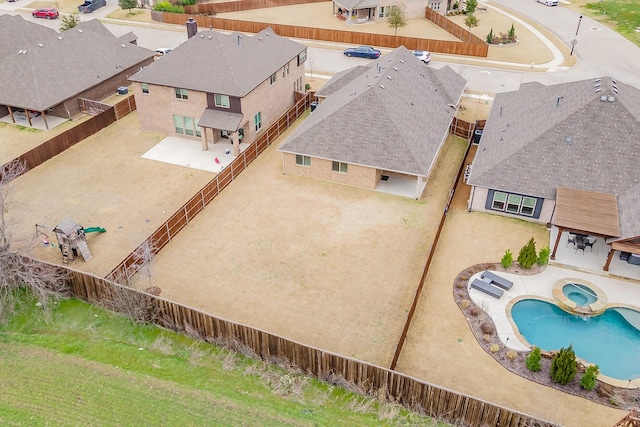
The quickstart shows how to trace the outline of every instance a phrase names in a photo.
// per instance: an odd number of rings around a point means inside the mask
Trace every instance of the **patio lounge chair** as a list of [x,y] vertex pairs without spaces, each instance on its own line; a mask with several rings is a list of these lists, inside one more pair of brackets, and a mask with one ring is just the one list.
[[592,252],[593,245],[597,242],[597,238],[592,239],[587,239],[585,242],[585,247],[589,247]]
[[484,271],[481,275],[481,279],[487,279],[493,284],[505,290],[510,290],[514,283],[496,274],[489,271]]
[[498,299],[502,296],[504,291],[501,289],[497,288],[489,283],[482,280],[474,279],[470,286],[475,289],[486,294]]

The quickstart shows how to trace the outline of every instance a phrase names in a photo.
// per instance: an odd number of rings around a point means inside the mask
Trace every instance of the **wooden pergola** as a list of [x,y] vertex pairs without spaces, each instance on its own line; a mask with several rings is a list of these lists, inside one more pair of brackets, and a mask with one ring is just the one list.
[[[553,223],[559,230],[550,258],[554,260],[562,233],[566,231],[574,233],[593,235],[604,238],[619,237],[620,233],[617,195],[590,191],[573,189],[565,187],[558,187],[556,194],[556,204]],[[605,270],[607,271],[613,252],[610,251]]]

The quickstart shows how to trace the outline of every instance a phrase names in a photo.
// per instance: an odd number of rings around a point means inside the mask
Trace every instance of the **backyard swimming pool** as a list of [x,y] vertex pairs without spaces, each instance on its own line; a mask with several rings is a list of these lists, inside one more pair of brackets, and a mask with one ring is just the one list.
[[534,345],[544,350],[555,350],[572,345],[576,356],[599,366],[601,374],[624,381],[640,378],[640,311],[620,307],[607,309],[603,314],[596,316],[579,316],[568,313],[552,303],[534,299],[525,299],[515,303],[511,310],[511,315],[520,332],[530,345]]

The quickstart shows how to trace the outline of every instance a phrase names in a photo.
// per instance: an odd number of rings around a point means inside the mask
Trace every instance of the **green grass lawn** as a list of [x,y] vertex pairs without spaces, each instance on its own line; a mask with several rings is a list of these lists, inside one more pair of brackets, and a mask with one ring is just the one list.
[[408,412],[399,406],[360,396],[310,378],[152,326],[136,324],[125,318],[76,300],[61,301],[49,315],[30,300],[23,303],[19,313],[6,325],[0,325],[0,425],[67,425],[134,426],[179,425],[183,426],[290,425],[403,425],[440,426],[444,425]]
[[584,7],[589,11],[589,15],[601,22],[605,23],[640,47],[640,32],[635,31],[640,29],[640,2],[637,0],[602,0],[594,3],[587,3]]

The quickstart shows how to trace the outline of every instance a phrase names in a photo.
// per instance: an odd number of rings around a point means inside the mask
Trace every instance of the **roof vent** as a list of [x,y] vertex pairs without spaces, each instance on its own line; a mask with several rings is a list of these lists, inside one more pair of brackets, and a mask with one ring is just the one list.
[[260,37],[258,37],[258,40],[260,41],[263,39]]
[[127,46],[125,44],[121,44],[121,47],[124,48]]
[[397,71],[398,71],[398,68],[397,67],[393,67],[394,70]]
[[570,137],[566,137],[565,141],[567,144],[571,144],[572,142],[572,138]]
[[366,85],[368,86],[366,87],[369,87],[373,85],[370,83]]
[[42,48],[44,45],[41,43],[36,44],[39,45],[37,46]]
[[596,88],[600,87],[603,85],[600,83],[598,83],[593,86]]
[[617,85],[617,81],[613,79],[611,81],[613,85]]
[[601,91],[602,89],[600,88],[596,88],[595,92],[597,93]]
[[210,35],[207,37],[210,41],[212,38],[212,36]]
[[270,36],[270,33],[268,32],[264,33],[267,35],[265,36]]
[[63,37],[61,36],[57,36],[57,39],[62,40],[63,40]]
[[382,84],[378,86],[381,87],[379,88],[384,89],[384,87]]
[[81,33],[84,31],[81,29],[76,30],[80,33]]
[[613,96],[609,96],[607,100],[609,101],[607,102],[613,102],[615,101],[615,97]]
[[600,98],[601,101],[607,101],[607,97],[606,95],[602,95]]
[[613,92],[617,94],[618,92],[618,91],[617,87],[614,86],[612,90]]
[[237,43],[239,47],[241,44],[241,39],[242,37],[239,33],[237,36]]
[[400,63],[404,63],[404,60],[402,59],[400,59]]
[[205,36],[204,34],[201,34],[200,37],[201,38],[203,39]]
[[595,83],[601,82],[601,78],[598,78],[594,80],[594,84]]
[[388,80],[391,80],[391,76],[388,75],[386,76]]
[[561,96],[557,97],[557,100],[555,105],[556,109],[558,106],[559,108],[560,102],[564,97],[565,96]]

